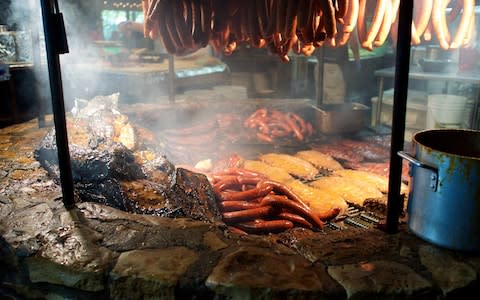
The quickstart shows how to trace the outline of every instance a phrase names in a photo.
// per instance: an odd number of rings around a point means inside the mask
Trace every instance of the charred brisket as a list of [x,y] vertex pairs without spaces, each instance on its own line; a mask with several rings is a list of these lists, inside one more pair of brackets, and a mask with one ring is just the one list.
[[[127,141],[135,140],[136,147],[126,147],[114,132],[122,132],[122,128],[115,128],[127,124],[123,119],[119,123],[117,117],[112,116],[109,118],[91,117],[87,123],[83,120],[67,120],[67,129],[69,133],[69,144],[72,170],[75,192],[83,202],[95,202],[133,213],[152,214],[167,217],[188,217],[194,219],[214,222],[221,219],[216,203],[212,188],[206,176],[176,167],[164,156],[157,153],[156,149],[147,146],[152,141],[145,142],[141,140],[140,135],[134,136],[127,136]],[[44,138],[34,153],[35,157],[54,179],[59,180],[59,171],[55,135],[53,128]],[[141,158],[144,152],[150,153],[150,159]]]

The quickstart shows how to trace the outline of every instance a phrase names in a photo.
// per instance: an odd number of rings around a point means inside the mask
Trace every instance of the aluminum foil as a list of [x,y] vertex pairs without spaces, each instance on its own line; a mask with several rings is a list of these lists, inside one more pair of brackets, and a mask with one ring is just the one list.
[[30,32],[26,31],[19,31],[15,32],[11,31],[5,32],[0,32],[0,61],[5,62],[31,62],[33,58],[32,49],[32,43],[31,36]]
[[9,62],[16,61],[17,54],[15,36],[13,32],[0,32],[0,61],[5,62]]

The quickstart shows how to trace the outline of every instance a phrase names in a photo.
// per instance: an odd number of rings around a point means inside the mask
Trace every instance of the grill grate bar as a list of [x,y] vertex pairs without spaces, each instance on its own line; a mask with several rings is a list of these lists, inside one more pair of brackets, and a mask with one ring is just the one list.
[[370,226],[362,223],[358,221],[351,218],[346,218],[344,221],[344,223],[350,225],[366,229],[370,228]]
[[355,217],[361,214],[362,211],[360,209],[350,206],[349,206],[347,210],[347,216],[350,217]]
[[365,213],[361,213],[360,216],[361,219],[368,222],[376,224],[378,224],[380,221],[376,218],[372,216]]
[[367,229],[373,228],[375,226],[380,222],[380,218],[373,213],[364,210],[364,209],[354,206],[349,206],[345,214],[343,219],[339,219],[335,222],[327,222],[327,227],[333,230],[343,230],[348,228],[349,226]]
[[330,228],[334,230],[340,230],[342,229],[341,226],[336,223],[332,222],[328,222],[326,225]]

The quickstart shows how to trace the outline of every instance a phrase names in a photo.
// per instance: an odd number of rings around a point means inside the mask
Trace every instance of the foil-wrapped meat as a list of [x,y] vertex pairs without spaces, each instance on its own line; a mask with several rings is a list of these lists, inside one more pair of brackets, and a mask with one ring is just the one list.
[[[69,145],[71,157],[72,174],[76,196],[82,201],[89,201],[111,206],[126,211],[138,213],[151,214],[167,217],[188,217],[199,220],[215,221],[221,218],[215,202],[215,196],[206,176],[176,167],[164,156],[157,152],[153,135],[145,129],[140,130],[128,121],[127,117],[121,114],[103,110],[99,110],[85,118],[67,118],[67,129],[69,133]],[[35,151],[35,157],[54,179],[59,179],[60,175],[58,164],[55,135],[53,128],[45,137]]]

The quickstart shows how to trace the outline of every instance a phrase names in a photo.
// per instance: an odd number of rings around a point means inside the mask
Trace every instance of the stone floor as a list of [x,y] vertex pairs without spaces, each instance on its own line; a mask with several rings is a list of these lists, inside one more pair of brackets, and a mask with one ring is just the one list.
[[355,229],[327,232],[296,234],[296,241],[283,234],[265,236],[241,236],[229,233],[214,225],[187,219],[168,219],[152,216],[131,214],[93,203],[83,203],[71,210],[65,210],[61,200],[62,195],[59,185],[51,180],[33,157],[33,149],[50,128],[39,129],[36,120],[0,129],[0,249],[0,299],[244,299],[466,299],[480,292],[480,255],[461,253],[439,248],[425,242],[410,234],[403,223],[398,234],[387,234],[377,229]]

